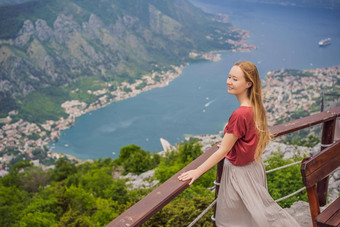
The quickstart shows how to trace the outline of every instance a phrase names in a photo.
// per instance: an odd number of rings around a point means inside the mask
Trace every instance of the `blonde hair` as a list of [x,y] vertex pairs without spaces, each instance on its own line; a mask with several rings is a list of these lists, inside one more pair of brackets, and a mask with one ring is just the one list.
[[267,122],[266,111],[263,104],[262,99],[262,94],[261,83],[259,75],[257,68],[253,63],[246,61],[236,62],[234,66],[239,66],[243,72],[247,82],[251,82],[252,85],[248,88],[248,97],[250,100],[253,107],[254,116],[255,124],[257,129],[258,135],[258,144],[255,153],[254,157],[256,161],[259,161],[264,150],[268,143],[272,139],[272,135],[269,132]]

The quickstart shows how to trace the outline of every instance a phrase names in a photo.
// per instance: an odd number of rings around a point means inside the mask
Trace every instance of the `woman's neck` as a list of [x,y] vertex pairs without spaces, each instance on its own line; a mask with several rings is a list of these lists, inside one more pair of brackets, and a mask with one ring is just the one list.
[[238,101],[241,107],[242,106],[250,106],[248,107],[252,106],[251,103],[250,99],[246,96],[237,96]]

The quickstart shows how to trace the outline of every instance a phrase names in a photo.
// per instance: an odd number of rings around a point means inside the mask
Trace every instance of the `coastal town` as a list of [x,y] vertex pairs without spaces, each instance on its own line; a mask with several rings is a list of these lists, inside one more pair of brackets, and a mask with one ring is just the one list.
[[[268,113],[267,115],[269,127],[284,121],[292,120],[298,111],[302,113],[300,117],[304,114],[309,115],[320,111],[321,105],[322,93],[334,93],[334,98],[325,104],[335,107],[335,106],[339,105],[340,97],[339,99],[340,91],[340,66],[335,66],[333,67],[312,69],[299,71],[295,70],[282,70],[274,72],[268,72],[263,85],[263,102]],[[339,96],[335,96],[336,93]]]
[[[11,163],[15,162],[18,157],[28,158],[34,161],[35,153],[45,152],[47,160],[56,160],[66,155],[52,152],[49,149],[49,144],[54,141],[58,140],[62,131],[74,125],[77,117],[89,112],[106,106],[111,103],[133,97],[141,93],[157,87],[162,87],[166,86],[173,80],[181,74],[184,66],[171,66],[172,70],[158,72],[154,72],[150,75],[145,75],[140,79],[131,84],[124,82],[115,90],[110,92],[108,88],[94,91],[88,90],[87,92],[95,95],[99,98],[88,106],[86,103],[75,100],[66,101],[61,105],[69,116],[66,119],[62,118],[57,121],[49,120],[42,124],[30,123],[21,119],[14,123],[6,123],[0,130],[0,177],[7,174]],[[17,114],[17,111],[11,111],[6,119],[2,121],[10,121],[10,117]],[[36,159],[35,164],[44,168],[48,168],[45,164]],[[82,161],[70,156],[66,156],[78,162]],[[108,84],[108,87],[112,85]]]

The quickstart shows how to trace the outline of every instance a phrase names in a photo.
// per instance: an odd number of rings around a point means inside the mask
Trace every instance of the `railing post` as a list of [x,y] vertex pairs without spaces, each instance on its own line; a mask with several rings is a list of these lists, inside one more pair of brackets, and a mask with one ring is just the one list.
[[[323,123],[322,137],[321,140],[321,151],[326,148],[327,148],[327,146],[333,143],[334,137],[335,132],[336,118],[334,119]],[[327,175],[327,177],[320,181],[317,185],[317,192],[319,201],[319,205],[322,206],[326,205],[327,201],[327,195],[329,178]]]
[[318,205],[318,200],[313,195],[317,194],[315,189],[316,189],[315,185],[311,187],[306,187],[309,204],[309,206],[311,214],[312,221],[313,227],[317,227],[315,220],[316,216],[317,217],[320,212],[319,203]]
[[[224,159],[224,157],[219,163],[218,161],[217,168],[216,179],[215,183],[216,181],[215,194],[215,199],[217,199],[219,190],[219,183],[220,183],[223,171]],[[214,210],[214,217],[215,219],[216,209],[216,205],[215,203]],[[215,227],[216,227],[216,224],[214,220],[213,225]]]

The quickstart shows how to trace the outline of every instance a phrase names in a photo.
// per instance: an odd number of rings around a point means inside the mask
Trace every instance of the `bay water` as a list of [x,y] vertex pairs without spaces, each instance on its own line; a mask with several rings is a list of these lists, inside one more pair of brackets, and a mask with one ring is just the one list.
[[[241,3],[237,1],[226,1],[216,0],[204,1],[192,0],[193,3],[207,12],[228,14],[230,22],[236,27],[250,32],[250,36],[245,42],[257,45],[257,50],[243,53],[227,52],[221,52],[221,61],[197,63],[187,66],[179,77],[174,80],[166,87],[154,89],[129,99],[113,103],[104,108],[93,111],[78,118],[74,126],[62,132],[60,139],[52,147],[55,152],[70,154],[80,159],[117,158],[121,147],[131,144],[135,144],[150,152],[157,152],[162,150],[160,138],[166,139],[173,145],[184,140],[185,135],[217,134],[222,130],[230,115],[239,106],[235,97],[227,94],[226,83],[227,74],[234,63],[241,60],[248,60],[254,62],[258,67],[261,79],[265,79],[266,73],[270,71],[283,69],[308,69],[340,65],[340,10],[308,8],[263,4],[247,3]],[[318,46],[318,41],[328,37],[332,38],[332,45],[322,48]]]

